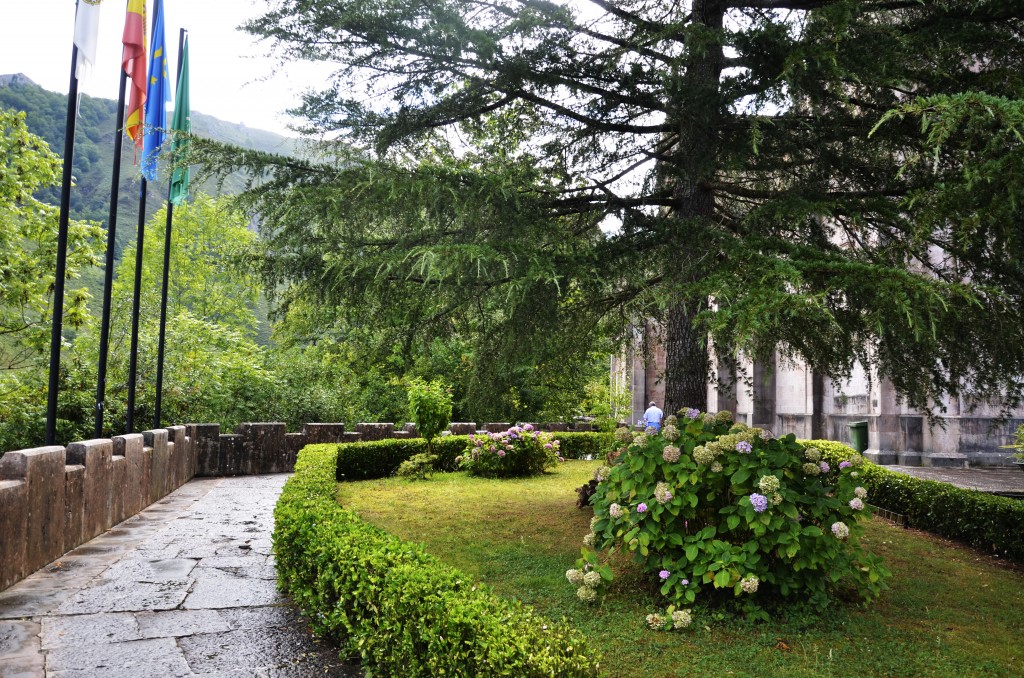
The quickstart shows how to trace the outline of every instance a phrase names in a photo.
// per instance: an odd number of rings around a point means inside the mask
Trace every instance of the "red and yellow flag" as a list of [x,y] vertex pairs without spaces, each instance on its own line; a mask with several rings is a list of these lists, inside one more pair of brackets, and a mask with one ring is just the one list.
[[146,0],[128,0],[126,18],[123,35],[123,48],[122,65],[130,81],[130,92],[125,129],[126,134],[134,140],[136,147],[141,148],[143,144],[144,107],[147,87],[146,14]]

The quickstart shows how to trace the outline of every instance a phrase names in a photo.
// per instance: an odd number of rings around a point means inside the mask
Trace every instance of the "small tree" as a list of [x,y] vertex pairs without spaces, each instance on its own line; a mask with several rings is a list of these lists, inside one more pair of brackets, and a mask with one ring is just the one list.
[[441,380],[437,379],[429,382],[417,377],[410,380],[408,393],[410,413],[420,433],[427,441],[429,454],[433,454],[432,440],[449,425],[452,412],[452,397],[450,387]]

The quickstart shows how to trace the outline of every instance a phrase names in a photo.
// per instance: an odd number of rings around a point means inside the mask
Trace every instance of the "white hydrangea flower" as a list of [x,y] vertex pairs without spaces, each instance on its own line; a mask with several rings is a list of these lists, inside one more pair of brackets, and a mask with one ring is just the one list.
[[594,602],[597,598],[597,592],[593,588],[586,586],[581,586],[577,591],[577,597],[582,601],[588,603]]
[[758,483],[758,486],[763,493],[768,494],[777,492],[780,488],[780,481],[775,475],[766,475],[761,477]]
[[755,593],[758,589],[759,585],[759,580],[755,575],[751,575],[743,578],[740,583],[741,590],[749,594]]
[[665,626],[665,621],[663,617],[659,614],[647,614],[646,620],[648,627],[653,630],[660,630]]
[[673,628],[687,628],[692,622],[692,616],[689,610],[676,610],[672,612],[671,616]]
[[577,569],[568,569],[565,574],[568,581],[572,584],[578,586],[582,585],[584,581],[584,576],[583,572]]
[[867,495],[867,490],[863,487],[859,486],[854,488],[854,495],[858,498],[862,499],[866,499]]
[[710,466],[710,470],[713,472],[718,473],[722,472],[723,468],[722,464],[718,461],[714,461]]
[[583,581],[585,585],[596,589],[601,583],[602,579],[600,573],[594,571],[590,571],[585,573],[583,577]]

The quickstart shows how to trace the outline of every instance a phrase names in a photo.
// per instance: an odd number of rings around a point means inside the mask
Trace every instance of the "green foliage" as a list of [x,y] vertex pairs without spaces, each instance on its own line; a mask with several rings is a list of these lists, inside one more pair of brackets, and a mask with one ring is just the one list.
[[346,481],[385,478],[394,475],[401,464],[415,455],[431,453],[437,457],[435,470],[444,471],[452,471],[457,469],[456,459],[465,448],[468,436],[442,436],[435,440],[432,451],[428,449],[426,440],[421,438],[405,439],[387,439],[383,440],[342,444],[338,445],[337,479]]
[[563,624],[545,620],[518,601],[507,601],[426,553],[420,546],[403,541],[360,520],[356,514],[339,506],[334,499],[338,445],[307,446],[298,456],[295,475],[288,480],[275,510],[274,549],[280,585],[307,614],[315,630],[343,643],[347,651],[360,657],[366,669],[385,675],[422,676],[452,675],[597,676],[597,660],[582,635]]
[[436,455],[422,453],[414,455],[400,464],[396,472],[396,476],[404,477],[416,480],[425,480],[434,471],[437,461]]
[[[0,372],[44,366],[49,344],[53,302],[54,272],[56,268],[59,209],[36,198],[41,191],[60,185],[61,162],[41,138],[29,132],[24,114],[0,109],[0,259]],[[69,225],[66,267],[66,284],[79,278],[84,270],[98,263],[102,231],[95,224],[72,221]],[[89,294],[84,288],[65,288],[64,323],[68,329],[81,330],[93,321],[88,312]],[[0,392],[18,388],[0,380]]]
[[[657,316],[666,330],[666,409],[698,404],[705,387],[707,334],[719,357],[794,355],[832,377],[848,376],[858,363],[874,369],[924,412],[949,392],[1019,404],[1024,394],[1024,328],[1018,318],[1024,298],[1020,228],[1024,197],[1019,140],[1024,18],[1004,2],[725,1],[598,3],[584,11],[566,3],[434,3],[394,0],[383,13],[375,3],[335,4],[310,12],[308,2],[284,0],[244,26],[288,58],[333,64],[338,71],[295,111],[315,134],[364,146],[358,157],[299,166],[238,157],[274,177],[246,196],[274,237],[267,259],[272,278],[295,283],[310,299],[326,287],[325,305],[366,295],[358,315],[380,314],[409,333],[442,334],[472,324],[479,356],[503,355],[492,375],[502,387],[488,395],[478,381],[477,399],[513,401],[523,382],[515,372],[534,364],[563,375],[593,342],[593,332],[627,336],[630,322]],[[887,111],[906,105],[906,111],[878,127]],[[680,402],[683,389],[698,395]]]
[[[395,439],[338,444],[338,480],[351,481],[384,478],[394,475],[401,464],[415,455],[429,453],[426,441],[421,438]],[[560,442],[559,451],[563,458],[575,459],[596,457],[611,441],[610,434],[578,432],[557,434]],[[433,454],[437,456],[435,471],[456,471],[459,467],[458,459],[466,451],[469,436],[440,436],[433,441]]]
[[[962,542],[980,550],[1019,562],[1024,562],[1024,540],[1020,527],[1024,522],[1024,502],[977,491],[962,489],[950,484],[921,479],[895,472],[866,461],[854,471],[860,475],[855,480],[868,490],[871,504],[905,516],[909,526]],[[816,441],[802,441],[820,447],[826,454],[830,464],[837,460],[856,458],[856,453],[844,444]],[[827,449],[822,443],[830,443],[831,449]]]
[[[73,217],[106,223],[108,218],[113,154],[112,134],[116,120],[116,101],[81,95],[75,142],[73,168],[76,184],[71,206]],[[4,86],[0,84],[0,109],[9,108],[25,113],[29,129],[55,149],[63,149],[67,106],[65,94],[46,90],[30,81],[15,80]],[[244,147],[279,153],[294,153],[294,141],[273,133],[222,121],[194,111],[192,117],[194,133]],[[127,144],[122,153],[121,179],[118,210],[119,216],[115,250],[118,258],[135,237],[139,203],[138,195],[139,169]],[[151,219],[167,198],[167,181],[155,181],[148,184],[147,219]],[[219,185],[209,183],[201,185],[200,190],[217,194],[239,192],[244,182],[240,175],[228,177]],[[42,190],[37,196],[40,200],[53,204],[59,204],[59,185]]]
[[467,448],[458,460],[460,468],[474,475],[493,477],[520,477],[540,474],[564,460],[559,453],[560,441],[554,438],[554,434],[535,430],[531,423],[520,426],[514,426],[503,432],[470,435]]
[[429,382],[419,378],[410,379],[408,393],[410,414],[420,434],[427,439],[428,446],[437,435],[448,426],[451,420],[452,406],[451,388],[440,379]]
[[[618,436],[629,445],[613,466],[597,469],[598,489],[592,501],[595,512],[591,534],[584,543],[597,549],[622,548],[656,580],[668,604],[691,605],[700,594],[730,593],[742,599],[746,613],[763,618],[760,602],[775,596],[806,601],[823,608],[837,589],[850,586],[856,595],[869,600],[883,591],[889,573],[879,560],[860,547],[861,521],[870,514],[850,463],[833,471],[816,448],[803,448],[792,435],[772,439],[760,430],[731,424],[731,418],[720,414],[668,419],[661,434],[630,433],[624,428]],[[596,568],[602,577],[588,588],[600,591],[610,579],[594,552],[584,548],[580,568]],[[577,595],[593,597],[581,588]]]

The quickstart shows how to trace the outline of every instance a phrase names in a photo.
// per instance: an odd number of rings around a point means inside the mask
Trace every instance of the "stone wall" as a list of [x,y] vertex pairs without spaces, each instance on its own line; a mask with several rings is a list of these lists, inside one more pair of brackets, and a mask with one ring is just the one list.
[[[340,423],[307,423],[299,433],[288,433],[284,423],[242,423],[233,434],[221,434],[219,424],[191,424],[95,440],[9,452],[0,457],[0,591],[165,497],[195,476],[256,475],[293,472],[297,454],[306,444],[351,442],[418,437],[414,424],[397,429],[393,423],[359,423],[351,433]],[[509,424],[485,424],[479,429],[474,421],[450,425],[451,434],[462,435],[483,430],[505,430]],[[549,430],[593,430],[590,425],[556,423],[543,426]]]
[[166,429],[73,443],[66,447],[52,446],[8,452],[0,458],[0,591],[164,497],[196,475],[197,447],[183,425]]

